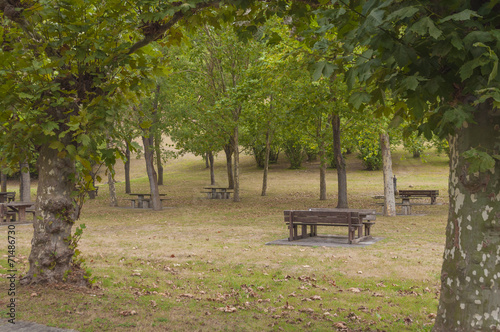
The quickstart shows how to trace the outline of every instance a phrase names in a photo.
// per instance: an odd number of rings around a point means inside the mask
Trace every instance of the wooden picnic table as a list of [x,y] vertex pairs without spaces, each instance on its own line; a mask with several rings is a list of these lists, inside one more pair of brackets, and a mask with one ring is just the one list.
[[358,213],[359,217],[363,220],[364,232],[365,236],[370,236],[371,232],[371,226],[375,224],[376,216],[376,209],[361,209],[339,208],[310,208],[309,211],[320,211],[343,212],[351,212]]
[[215,187],[211,186],[209,187],[205,187],[203,188],[207,191],[202,191],[202,193],[206,193],[207,194],[207,198],[212,199],[228,199],[230,198],[230,194],[234,192],[229,190],[231,189],[224,187]]
[[[149,196],[152,194],[148,193],[130,193],[129,195],[133,196],[137,196],[136,198],[132,198],[130,199],[132,208],[148,208],[150,200]],[[166,194],[159,194],[159,196],[166,196]],[[165,199],[160,199],[161,201]]]
[[13,212],[18,215],[18,221],[21,222],[27,222],[26,215],[27,209],[28,209],[34,206],[36,204],[33,202],[22,202],[16,201],[18,202],[14,202],[6,203],[6,206],[11,210],[9,211]]
[[0,203],[6,203],[11,202],[15,200],[15,192],[0,192]]

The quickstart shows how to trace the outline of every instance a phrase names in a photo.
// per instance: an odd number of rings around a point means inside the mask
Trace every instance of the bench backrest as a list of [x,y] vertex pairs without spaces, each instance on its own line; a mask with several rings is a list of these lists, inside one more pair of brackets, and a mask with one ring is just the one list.
[[439,190],[399,190],[399,196],[412,196],[435,197],[439,195]]
[[322,211],[300,210],[284,210],[284,221],[289,224],[291,220],[295,223],[306,224],[335,224],[354,225],[358,225],[362,224],[362,220],[360,218],[359,213],[355,212],[344,212]]
[[0,203],[0,218],[4,218],[7,214],[7,207],[4,203]]

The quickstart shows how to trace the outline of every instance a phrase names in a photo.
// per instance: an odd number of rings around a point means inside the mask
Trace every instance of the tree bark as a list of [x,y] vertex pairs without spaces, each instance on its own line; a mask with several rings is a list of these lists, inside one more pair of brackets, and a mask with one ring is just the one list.
[[383,163],[384,192],[384,216],[396,216],[395,198],[393,177],[392,166],[392,161],[390,147],[389,135],[386,133],[380,133],[380,141]]
[[30,202],[31,200],[31,182],[29,169],[29,165],[27,161],[20,163],[20,200],[23,202]]
[[233,143],[229,143],[224,146],[224,149],[226,157],[226,164],[228,180],[228,188],[230,189],[234,189],[234,180],[232,163],[233,147]]
[[270,122],[268,122],[268,128],[266,134],[265,158],[264,163],[263,178],[263,182],[261,196],[266,196],[267,192],[268,176],[269,165],[270,155],[270,130],[269,126]]
[[327,198],[326,176],[327,166],[327,160],[326,156],[325,143],[323,139],[321,139],[319,143],[319,149],[318,153],[320,160],[320,200],[326,200]]
[[208,151],[206,155],[206,158],[209,165],[210,175],[210,179],[211,185],[215,185],[215,181],[214,162],[214,157],[212,151]]
[[342,155],[341,144],[340,116],[337,114],[333,114],[332,119],[333,140],[333,144],[334,156],[337,166],[338,186],[338,199],[337,208],[348,208],[347,190],[347,186],[346,165],[345,160]]
[[108,185],[110,196],[110,206],[114,207],[118,207],[118,202],[116,194],[115,182],[113,178],[112,169],[113,168],[109,169],[108,170]]
[[157,211],[162,209],[161,207],[161,203],[160,199],[156,172],[154,168],[154,151],[153,146],[152,137],[147,137],[143,136],[142,138],[144,147],[144,151],[146,166],[147,173],[149,181],[150,187],[150,206],[153,210]]
[[125,192],[128,194],[132,193],[131,192],[130,173],[130,164],[131,164],[130,160],[131,156],[129,144],[130,143],[126,142],[126,149],[125,154],[126,160],[124,165],[125,177]]
[[163,185],[164,183],[163,169],[161,153],[161,136],[160,134],[156,134],[154,139],[155,147],[156,159],[157,169],[158,181],[158,185]]
[[463,153],[473,148],[499,155],[500,127],[500,115],[491,111],[491,105],[482,104],[474,113],[476,124],[466,123],[449,140],[450,145],[449,210],[444,257],[441,275],[441,288],[438,312],[433,332],[456,331],[500,331],[500,193],[500,162],[496,159],[494,169],[470,173],[471,162],[466,160]]
[[79,214],[79,209],[72,195],[75,190],[74,180],[69,180],[75,178],[75,162],[68,158],[59,158],[57,150],[49,148],[49,144],[41,145],[39,160],[39,175],[37,197],[35,205],[34,232],[29,259],[30,267],[26,275],[22,278],[21,283],[25,284],[36,283],[51,283],[62,282],[67,272],[71,270],[71,262],[74,251],[69,245],[67,240],[71,235],[71,229]]
[[234,143],[233,149],[234,153],[234,190],[233,201],[238,203],[241,199],[240,198],[240,193],[239,172],[239,129],[237,123],[234,129],[233,145]]
[[0,179],[1,191],[3,192],[7,192],[7,175],[2,172],[0,172]]

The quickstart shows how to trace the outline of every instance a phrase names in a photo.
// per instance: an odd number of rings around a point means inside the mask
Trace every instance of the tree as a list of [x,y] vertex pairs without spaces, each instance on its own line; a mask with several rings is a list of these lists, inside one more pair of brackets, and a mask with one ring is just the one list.
[[[443,266],[441,276],[441,289],[439,305],[434,331],[488,331],[500,329],[498,277],[500,273],[499,256],[498,216],[500,212],[500,201],[496,195],[500,190],[500,165],[498,156],[500,133],[500,82],[498,74],[498,56],[500,52],[499,7],[496,1],[450,1],[446,3],[426,1],[333,1],[333,7],[317,13],[322,17],[322,28],[328,30],[335,29],[347,57],[338,57],[339,62],[346,59],[352,60],[346,74],[346,82],[352,87],[356,80],[371,87],[369,90],[357,91],[351,101],[359,105],[379,103],[379,114],[393,114],[393,125],[407,119],[420,123],[419,129],[430,139],[433,131],[442,137],[448,135],[451,151],[449,187],[450,204]],[[395,101],[395,112],[384,102],[388,92]]]
[[[71,269],[71,262],[74,251],[69,245],[72,226],[79,215],[79,207],[72,194],[75,190],[77,176],[75,162],[81,162],[89,172],[90,164],[83,158],[90,143],[89,132],[104,130],[111,100],[105,98],[120,89],[130,91],[138,88],[144,76],[157,67],[154,59],[148,61],[148,44],[167,35],[179,21],[186,24],[203,9],[214,5],[217,1],[196,1],[152,4],[148,1],[135,1],[134,6],[118,1],[104,1],[83,0],[75,2],[40,3],[7,1],[0,1],[1,22],[3,39],[0,54],[0,104],[0,118],[5,134],[1,135],[2,145],[12,150],[12,138],[22,133],[26,140],[34,143],[40,152],[39,163],[40,168],[32,247],[29,259],[30,269],[23,279],[23,283],[56,282],[62,281]],[[10,161],[26,159],[27,155],[19,154]],[[172,34],[168,38],[174,40],[176,35]]]

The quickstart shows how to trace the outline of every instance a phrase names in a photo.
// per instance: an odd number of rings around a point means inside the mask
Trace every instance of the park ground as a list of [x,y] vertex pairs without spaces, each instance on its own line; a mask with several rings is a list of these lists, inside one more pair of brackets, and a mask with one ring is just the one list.
[[[288,236],[282,210],[318,207],[335,207],[336,171],[329,168],[327,177],[328,201],[319,201],[319,162],[304,163],[302,170],[290,170],[284,158],[270,168],[268,196],[261,197],[262,170],[258,169],[250,156],[242,156],[241,189],[242,201],[206,200],[200,190],[209,183],[209,172],[201,158],[188,155],[165,164],[165,185],[159,189],[169,197],[162,211],[129,208],[124,189],[122,165],[117,165],[117,191],[121,208],[110,207],[107,184],[101,183],[97,199],[87,201],[77,225],[86,224],[79,246],[85,267],[91,272],[94,283],[91,289],[62,284],[53,287],[16,285],[16,319],[58,327],[89,331],[430,331],[437,308],[448,205],[447,191],[448,163],[446,156],[428,150],[421,161],[401,151],[396,151],[392,156],[399,189],[439,189],[438,206],[423,206],[416,209],[417,216],[378,217],[371,234],[384,238],[371,246],[342,248],[322,247],[275,246],[265,244]],[[347,157],[349,202],[350,208],[375,208],[373,196],[383,194],[382,171],[366,172],[353,154]],[[16,267],[19,275],[28,270],[28,258],[33,230],[32,225],[16,225]],[[133,160],[132,192],[148,192],[148,183],[143,160]],[[7,226],[0,228],[0,274],[7,275]],[[0,280],[0,314],[5,317],[9,300],[7,279]],[[217,184],[226,185],[224,157],[219,155],[216,166]],[[319,228],[319,233],[337,233],[339,229]],[[16,183],[9,183],[9,190],[16,189]]]

